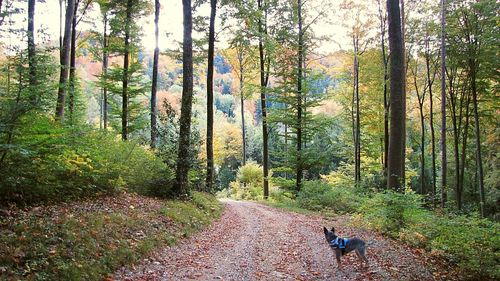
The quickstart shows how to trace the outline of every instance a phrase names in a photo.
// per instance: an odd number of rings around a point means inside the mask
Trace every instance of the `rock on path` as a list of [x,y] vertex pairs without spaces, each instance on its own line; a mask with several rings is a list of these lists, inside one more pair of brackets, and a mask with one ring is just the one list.
[[[426,267],[425,263],[421,257],[409,248],[368,231],[341,226],[335,220],[326,220],[321,217],[288,212],[253,202],[247,202],[224,200],[226,207],[222,217],[205,230],[196,234],[177,245],[159,250],[141,263],[132,267],[123,268],[116,273],[114,279],[119,280],[298,280],[433,280],[433,275]],[[336,226],[341,236],[359,236],[370,244],[367,251],[369,265],[363,265],[353,252],[342,258],[343,270],[337,270],[334,256],[325,240],[322,227]]]

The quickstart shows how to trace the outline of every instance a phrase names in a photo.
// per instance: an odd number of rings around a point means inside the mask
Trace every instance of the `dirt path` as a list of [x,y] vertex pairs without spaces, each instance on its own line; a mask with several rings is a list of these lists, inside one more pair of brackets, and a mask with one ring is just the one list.
[[[326,220],[318,216],[305,215],[284,211],[256,203],[232,201],[226,200],[226,208],[222,217],[209,228],[177,245],[163,249],[133,268],[121,268],[114,277],[118,280],[337,280],[434,280],[431,272],[427,270],[422,258],[410,249],[395,242],[369,232],[342,226],[334,220]],[[329,227],[335,225],[340,235],[347,237],[356,235],[370,243],[367,254],[370,264],[364,267],[353,252],[342,258],[343,271],[337,270],[333,254],[325,240],[322,228],[324,224]]]

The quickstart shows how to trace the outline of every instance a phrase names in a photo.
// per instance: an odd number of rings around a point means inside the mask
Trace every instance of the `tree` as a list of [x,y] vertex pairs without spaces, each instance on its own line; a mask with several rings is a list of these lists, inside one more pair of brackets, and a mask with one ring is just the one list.
[[71,124],[73,124],[74,112],[75,85],[76,81],[75,82],[76,76],[75,78],[76,72],[76,34],[77,16],[78,6],[81,0],[76,0],[71,27],[71,39],[70,58],[69,81],[69,119]]
[[184,21],[183,26],[184,31],[183,36],[183,82],[181,112],[179,137],[178,156],[176,174],[176,180],[173,189],[174,193],[181,196],[187,193],[189,189],[188,172],[190,167],[189,158],[189,151],[191,127],[191,116],[193,93],[193,52],[192,29],[193,24],[192,19],[191,0],[183,0],[183,17]]
[[[108,17],[109,9],[107,1],[101,1],[100,4],[101,13],[103,17],[103,25],[102,48],[102,72],[101,79],[105,79],[107,77],[108,63],[108,34],[107,30],[108,26]],[[102,102],[101,100],[102,106],[102,121],[104,130],[107,130],[108,120],[108,89],[106,85],[105,81],[103,81],[102,86]]]
[[127,140],[129,132],[128,131],[128,107],[129,99],[128,92],[129,72],[130,36],[131,31],[132,11],[132,0],[128,0],[125,9],[126,16],[125,17],[125,31],[124,44],[123,67],[122,90],[122,120],[121,118],[122,130],[121,134],[122,136],[122,140]]
[[420,121],[421,136],[420,145],[420,154],[421,158],[420,169],[421,167],[420,176],[420,194],[424,194],[426,190],[425,187],[425,130],[426,132],[425,125],[424,105],[427,92],[429,90],[427,81],[422,86],[419,80],[419,74],[418,72],[421,65],[419,65],[418,54],[414,62],[414,67],[411,67],[411,73],[413,77],[413,84],[417,99]]
[[[116,64],[106,72],[106,76],[102,79],[108,89],[114,96],[107,100],[112,104],[111,109],[112,117],[116,120],[111,120],[112,125],[121,131],[122,140],[128,140],[133,132],[140,129],[144,129],[147,124],[147,110],[144,106],[141,96],[148,90],[150,85],[145,84],[142,59],[139,55],[140,45],[140,35],[143,29],[138,24],[137,20],[151,13],[151,8],[150,2],[145,0],[130,0],[124,1],[114,0],[109,2],[110,24],[109,44],[105,50],[109,52],[110,55],[123,57],[121,68]],[[120,120],[115,119],[118,115]],[[122,87],[117,87],[119,83]],[[115,123],[119,120],[119,124]]]
[[157,97],[156,97],[158,78],[158,67],[159,49],[158,42],[159,30],[158,25],[160,10],[160,4],[159,0],[155,0],[155,20],[154,18],[155,26],[155,45],[153,61],[153,68],[152,81],[150,106],[151,108],[150,112],[151,116],[151,147],[154,148],[156,147],[157,139],[157,129],[158,131],[157,124]]
[[441,71],[441,140],[440,144],[441,156],[441,208],[445,207],[446,198],[447,172],[446,145],[446,80],[445,76],[446,72],[446,61],[445,38],[445,0],[441,0],[441,42],[440,49]]
[[[268,84],[269,76],[270,54],[264,52],[264,38],[267,34],[267,11],[262,4],[262,0],[257,0],[258,9],[261,14],[258,19],[258,28],[259,36],[258,40],[260,69],[260,90],[261,96],[260,100],[261,104],[263,144],[263,173],[264,181],[263,185],[264,193],[264,199],[267,199],[269,195],[269,166],[268,137],[269,133],[267,123],[266,93],[266,89]],[[269,69],[266,72],[266,62]]]
[[[431,151],[432,161],[432,187],[431,191],[432,199],[432,204],[435,209],[436,206],[436,176],[437,172],[436,167],[436,158],[435,137],[434,120],[433,97],[433,86],[436,74],[437,74],[437,64],[433,63],[431,64],[431,58],[432,56],[430,46],[430,36],[428,31],[425,40],[425,55],[426,73],[427,83],[429,91],[429,103],[430,107],[429,110],[430,118],[429,123],[431,131]],[[432,68],[432,75],[431,72],[431,66]]]
[[390,131],[388,161],[388,188],[400,191],[402,190],[405,150],[404,144],[405,120],[405,108],[404,81],[405,77],[404,70],[404,58],[400,11],[398,0],[388,0],[387,3],[389,35],[390,61]]
[[[70,59],[69,82],[69,97],[68,106],[70,123],[74,124],[75,114],[75,104],[77,83],[76,78],[76,49],[77,41],[76,28],[79,23],[83,18],[93,0],[76,0],[71,28],[71,40]],[[80,3],[84,3],[82,9],[80,13],[80,17],[77,16],[78,12],[78,7]]]
[[383,142],[384,146],[383,151],[383,165],[384,175],[387,176],[388,149],[389,145],[389,101],[387,85],[388,75],[388,68],[389,58],[386,53],[386,45],[385,38],[387,31],[387,13],[382,4],[381,5],[381,0],[377,0],[378,8],[378,15],[380,26],[380,31],[381,51],[383,67],[383,94],[384,116],[384,138]]
[[[343,19],[343,25],[349,29],[348,34],[351,39],[353,50],[352,91],[352,97],[351,112],[354,152],[354,178],[357,185],[361,180],[361,119],[360,96],[360,83],[359,79],[360,75],[360,57],[362,56],[371,40],[368,36],[370,30],[373,22],[369,13],[367,12],[368,8],[365,4],[355,2],[351,0],[345,0],[340,7],[345,11],[345,15]],[[345,24],[346,21],[350,24]]]
[[74,15],[75,5],[75,0],[68,0],[66,11],[65,19],[65,23],[63,43],[63,47],[61,52],[60,65],[60,70],[59,87],[57,99],[56,110],[56,117],[62,124],[64,121],[64,114],[66,93],[68,76],[70,64],[71,30]]
[[297,6],[298,28],[298,41],[297,64],[297,122],[296,120],[297,128],[297,143],[296,141],[297,149],[296,178],[296,191],[299,192],[302,186],[303,171],[301,155],[302,145],[302,120],[303,116],[302,112],[303,94],[302,82],[303,78],[303,62],[304,54],[303,47],[304,41],[303,36],[304,36],[302,28],[302,5],[301,0],[298,0]]
[[213,114],[214,116],[213,107],[213,87],[214,65],[214,55],[215,33],[215,21],[217,4],[217,0],[210,0],[211,12],[209,29],[208,48],[208,59],[207,82],[207,134],[206,136],[207,162],[206,188],[209,191],[213,190],[214,174],[214,164],[213,141]]
[[[34,24],[35,6],[36,0],[29,0],[28,3],[28,30],[27,28],[28,34],[28,50],[29,76],[29,84],[32,91],[36,84],[36,70],[35,47],[35,41],[34,37],[35,32],[34,28]],[[36,99],[36,95],[33,95],[35,101]],[[1,8],[1,2],[0,5]]]

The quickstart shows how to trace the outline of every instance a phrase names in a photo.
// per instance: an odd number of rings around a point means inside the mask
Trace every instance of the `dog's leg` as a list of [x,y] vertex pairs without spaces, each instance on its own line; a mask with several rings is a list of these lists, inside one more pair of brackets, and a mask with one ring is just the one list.
[[340,261],[341,254],[341,250],[337,249],[335,250],[335,254],[337,262],[338,270],[341,270],[341,259]]
[[361,255],[359,250],[357,249],[355,249],[355,252],[358,257],[362,263],[365,259],[361,256]]
[[[368,260],[365,255],[366,248],[364,247],[363,247],[359,249],[359,254],[366,263],[368,263]],[[355,251],[358,253],[358,250]]]

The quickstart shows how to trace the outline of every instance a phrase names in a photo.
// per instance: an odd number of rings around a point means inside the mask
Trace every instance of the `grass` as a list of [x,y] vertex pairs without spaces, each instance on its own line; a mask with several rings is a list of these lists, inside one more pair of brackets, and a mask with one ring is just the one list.
[[[133,263],[162,246],[175,244],[178,239],[188,236],[206,226],[221,214],[222,206],[213,196],[195,192],[191,201],[164,201],[132,195],[133,199],[146,202],[139,207],[115,205],[121,198],[104,199],[95,210],[79,209],[79,207],[56,206],[38,211],[21,211],[15,215],[3,218],[0,222],[0,280],[101,280],[112,273],[121,266]],[[104,207],[108,202],[110,207]]]

